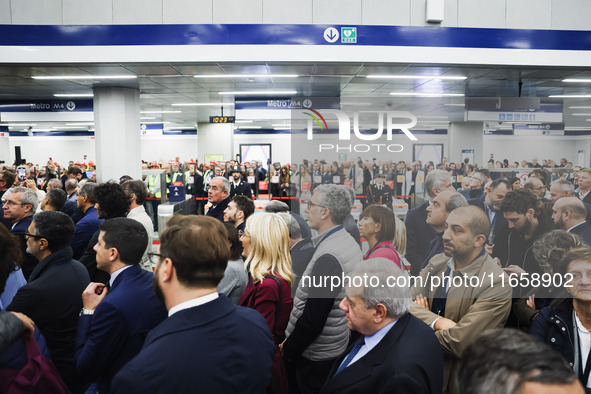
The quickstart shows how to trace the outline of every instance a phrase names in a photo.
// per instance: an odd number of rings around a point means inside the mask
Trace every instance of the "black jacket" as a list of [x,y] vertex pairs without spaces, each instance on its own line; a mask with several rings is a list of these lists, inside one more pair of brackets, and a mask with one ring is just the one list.
[[426,224],[428,201],[420,206],[409,210],[406,216],[405,223],[407,234],[406,257],[411,265],[411,276],[419,275],[421,266],[429,250],[431,240],[435,238],[437,234],[430,225]]
[[230,182],[230,188],[229,197],[231,198],[235,195],[243,195],[252,199],[252,193],[251,189],[250,184],[241,180],[237,187],[236,188],[232,179]]
[[215,218],[222,222],[224,221],[223,214],[224,211],[227,207],[232,198],[228,197],[226,199],[219,202],[215,207],[211,207],[207,213],[206,216],[210,216]]
[[337,374],[335,372],[351,349],[351,347],[340,357],[334,363],[326,383],[320,392],[324,394],[333,393],[345,394],[352,393],[441,393],[443,382],[443,354],[441,346],[432,329],[427,325],[409,313],[399,319],[396,323],[378,344],[364,356]]
[[83,387],[84,383],[75,371],[74,352],[79,314],[83,306],[81,295],[89,283],[88,270],[79,262],[72,259],[73,250],[69,247],[56,251],[38,263],[32,273],[27,284],[18,290],[7,310],[24,313],[32,319],[39,328],[46,340],[47,346],[50,351],[52,360],[65,382],[73,393],[80,392]]

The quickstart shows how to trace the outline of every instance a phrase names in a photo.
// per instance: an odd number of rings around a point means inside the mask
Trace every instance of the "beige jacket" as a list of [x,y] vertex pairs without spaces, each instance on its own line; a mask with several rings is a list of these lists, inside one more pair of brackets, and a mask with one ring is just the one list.
[[[450,285],[446,303],[444,317],[452,320],[458,324],[450,329],[436,331],[435,333],[443,348],[445,356],[444,371],[444,383],[443,392],[454,392],[454,375],[460,358],[465,348],[473,342],[476,337],[486,329],[500,328],[504,326],[511,310],[512,290],[508,283],[508,278],[504,272],[488,254],[484,254],[463,269],[453,272],[454,277],[458,276],[468,278],[461,281],[457,278],[454,282],[459,286]],[[433,297],[438,287],[431,288],[431,280],[433,276],[442,277],[447,269],[450,258],[442,254],[433,257],[420,274],[423,284],[418,281],[412,289],[413,300],[419,293],[428,298],[429,306],[433,306]],[[410,312],[427,324],[431,324],[440,316],[414,303]],[[479,285],[473,286],[479,278]],[[470,285],[469,278],[473,278]],[[504,276],[504,287],[502,282]]]

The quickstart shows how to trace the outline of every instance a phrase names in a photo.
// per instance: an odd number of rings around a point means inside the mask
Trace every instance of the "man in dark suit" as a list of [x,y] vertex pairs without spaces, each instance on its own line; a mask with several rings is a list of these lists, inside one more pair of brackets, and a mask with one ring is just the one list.
[[265,319],[256,310],[237,306],[224,296],[217,293],[217,285],[222,278],[230,255],[225,228],[221,222],[205,216],[187,216],[176,220],[161,234],[159,257],[154,279],[155,292],[169,311],[169,317],[150,332],[140,353],[120,370],[113,380],[111,387],[111,393],[187,393],[192,392],[215,393],[229,392],[252,393],[264,393],[270,382],[272,362],[276,348]]
[[94,206],[96,202],[94,195],[94,190],[97,186],[97,184],[92,182],[86,182],[79,190],[76,198],[78,206],[84,213],[84,215],[76,224],[74,235],[71,245],[73,250],[73,255],[75,259],[79,259],[82,255],[92,237],[98,230],[102,219],[99,219],[97,210]]
[[79,262],[72,259],[72,251],[70,244],[74,231],[74,224],[67,214],[55,211],[45,211],[35,215],[25,235],[27,239],[27,250],[39,261],[30,276],[27,284],[18,290],[7,310],[23,313],[31,318],[39,328],[45,338],[53,362],[72,393],[82,393],[86,384],[75,370],[74,357],[77,323],[82,304],[81,294],[89,283],[88,270]]
[[591,227],[586,220],[586,215],[587,213],[583,202],[579,199],[575,197],[564,197],[555,202],[552,208],[553,213],[552,216],[556,228],[580,235],[587,244],[591,246]]
[[591,169],[584,168],[580,170],[579,175],[577,180],[577,184],[579,188],[579,197],[582,201],[586,203],[591,204]]
[[31,189],[24,187],[14,187],[5,192],[3,196],[3,207],[4,219],[8,220],[11,224],[10,231],[19,238],[23,255],[23,260],[21,267],[24,276],[27,281],[38,261],[34,256],[27,252],[27,242],[25,237],[25,233],[33,220],[32,216],[35,212],[39,204],[39,200],[36,193]]
[[230,189],[229,196],[233,197],[236,195],[243,195],[251,199],[252,199],[252,192],[250,184],[241,179],[242,172],[239,165],[235,165],[231,170]]
[[[351,283],[362,283],[360,287],[349,286],[346,290],[346,296],[340,304],[341,309],[345,311],[348,327],[359,332],[363,336],[351,346],[335,362],[321,393],[441,393],[443,381],[443,352],[433,331],[429,326],[410,314],[411,300],[410,289],[405,286],[393,286],[386,284],[387,280],[403,279],[403,272],[388,260],[377,258],[364,261],[363,265],[351,274]],[[357,280],[366,276],[379,279],[370,285]]]
[[76,363],[77,371],[90,381],[97,381],[98,392],[109,392],[112,378],[120,369],[140,351],[147,333],[166,318],[166,310],[161,302],[156,298],[153,287],[153,274],[141,268],[139,264],[148,243],[148,235],[143,225],[134,219],[126,218],[113,218],[101,223],[98,241],[95,247],[97,268],[110,274],[109,288],[101,283],[90,283],[82,295],[83,309],[79,319],[76,346]]
[[[558,179],[552,183],[549,189],[550,195],[550,199],[553,203],[564,197],[577,197],[577,194],[575,192],[575,187],[570,181],[562,179]],[[591,204],[584,202],[583,203],[587,212],[586,217],[587,222],[591,224]]]
[[392,190],[389,186],[384,184],[385,176],[382,172],[376,174],[374,180],[374,184],[369,186],[367,190],[367,201],[368,205],[375,204],[384,205],[390,208],[392,207]]
[[208,186],[208,200],[212,205],[205,216],[210,216],[223,222],[224,212],[231,200],[229,196],[230,183],[224,176],[215,176],[210,182]]
[[411,275],[418,275],[422,264],[429,250],[430,243],[436,236],[436,232],[426,223],[427,215],[426,209],[436,195],[445,190],[455,191],[452,185],[452,179],[449,173],[443,170],[433,170],[426,175],[424,186],[429,197],[429,201],[408,211],[405,222],[407,237],[406,257],[411,264]]
[[491,225],[490,232],[487,239],[487,246],[493,250],[492,256],[495,257],[494,246],[497,242],[504,243],[509,231],[508,224],[503,214],[500,210],[501,204],[506,195],[511,189],[510,183],[505,179],[498,179],[493,181],[487,191],[487,194],[476,199],[472,199],[468,201],[469,204],[479,207],[486,213]]

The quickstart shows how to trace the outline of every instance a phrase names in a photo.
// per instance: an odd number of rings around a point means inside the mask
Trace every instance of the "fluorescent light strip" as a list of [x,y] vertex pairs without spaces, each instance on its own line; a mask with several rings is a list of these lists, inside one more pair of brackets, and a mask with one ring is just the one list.
[[562,82],[569,83],[591,83],[591,79],[563,79]]
[[461,94],[439,93],[410,93],[406,92],[406,93],[391,92],[390,95],[395,96],[403,96],[424,97],[463,97],[464,95],[465,94]]
[[296,78],[300,76],[296,74],[278,74],[274,75],[270,74],[216,74],[214,75],[194,75],[194,78],[210,79],[213,78]]
[[262,126],[239,126],[241,127],[237,127],[240,129],[262,129]]
[[379,79],[424,79],[447,80],[464,80],[468,78],[465,76],[440,76],[418,75],[368,75],[367,78]]
[[56,129],[84,129],[84,127],[82,126],[60,126],[56,127]]
[[151,120],[156,119],[156,117],[140,117],[140,120]]
[[565,127],[565,130],[591,130],[591,127]]
[[68,76],[32,76],[31,79],[48,80],[80,80],[101,79],[137,79],[137,76],[133,75],[117,75],[107,76],[85,75],[72,75]]
[[291,130],[291,127],[274,127],[274,130]]
[[36,132],[47,132],[54,131],[57,129],[53,128],[50,128],[46,129],[32,129],[29,131]]
[[291,124],[271,124],[272,127],[287,127],[291,128]]
[[141,122],[141,124],[168,124],[172,122],[167,121],[155,121],[153,122]]
[[293,90],[287,90],[285,91],[234,91],[222,92],[218,92],[219,95],[288,95],[297,94],[297,91]]
[[419,122],[422,119],[448,119],[448,117],[446,116],[420,116],[419,118]]
[[591,116],[591,113],[573,113],[572,116]]
[[67,126],[90,126],[94,125],[94,122],[83,122],[79,123],[66,123]]
[[30,127],[35,126],[38,124],[22,123],[0,123],[0,126],[17,127]]
[[55,94],[52,96],[57,97],[69,97],[73,98],[78,97],[93,97],[93,95],[92,93],[86,94],[76,94],[72,93],[74,94]]
[[547,96],[550,98],[591,98],[591,95],[589,94],[584,94],[582,95],[553,95]]
[[140,114],[165,114],[178,113],[182,113],[182,111],[178,110],[164,110],[160,111],[140,111]]
[[444,104],[444,106],[453,106],[464,107],[465,105],[466,104],[462,104],[446,103],[448,104]]
[[233,103],[223,103],[219,102],[221,103],[174,103],[170,105],[172,106],[232,106],[235,104]]
[[253,123],[253,120],[238,120],[236,121],[234,122],[236,123]]
[[591,106],[570,106],[567,108],[572,109],[591,109]]

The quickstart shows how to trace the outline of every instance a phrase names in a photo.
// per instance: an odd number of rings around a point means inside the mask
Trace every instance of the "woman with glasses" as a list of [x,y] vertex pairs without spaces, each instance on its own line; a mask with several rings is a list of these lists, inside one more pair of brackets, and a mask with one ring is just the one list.
[[[247,218],[245,230],[241,234],[241,239],[244,250],[243,254],[246,258],[245,264],[250,277],[246,289],[237,304],[255,309],[263,315],[272,333],[277,346],[285,340],[285,332],[293,304],[291,293],[291,286],[292,274],[290,252],[289,232],[286,224],[279,216],[271,213],[257,213]],[[277,349],[272,367],[272,385],[269,391],[277,393],[287,393],[287,379],[281,353]]]
[[395,219],[393,211],[381,205],[373,204],[365,208],[362,214],[358,224],[360,235],[366,239],[370,248],[363,258],[365,260],[372,258],[381,257],[386,258],[394,262],[398,267],[402,268],[399,254],[392,244],[392,241],[396,234],[396,228]]

